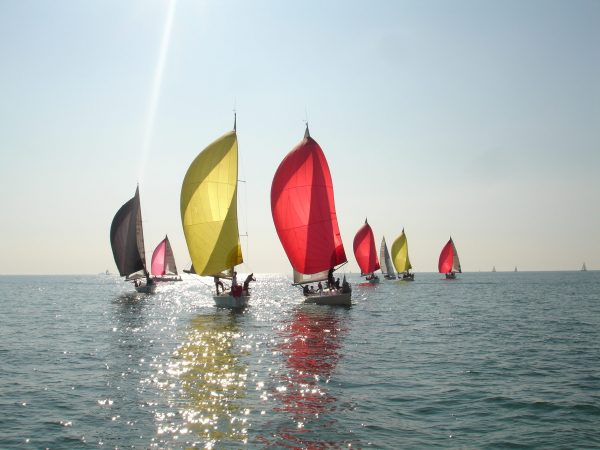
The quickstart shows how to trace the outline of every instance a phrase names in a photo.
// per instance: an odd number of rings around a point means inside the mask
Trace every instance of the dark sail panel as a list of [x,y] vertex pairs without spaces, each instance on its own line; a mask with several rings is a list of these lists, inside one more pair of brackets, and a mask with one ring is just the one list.
[[113,254],[120,276],[128,276],[139,271],[145,271],[145,253],[143,245],[143,238],[141,220],[141,212],[139,196],[139,189],[136,189],[135,196],[123,205],[117,212],[111,224],[110,237]]
[[176,275],[178,274],[176,265],[173,252],[168,237],[165,237],[166,244],[165,263],[165,272],[168,274],[172,274]]

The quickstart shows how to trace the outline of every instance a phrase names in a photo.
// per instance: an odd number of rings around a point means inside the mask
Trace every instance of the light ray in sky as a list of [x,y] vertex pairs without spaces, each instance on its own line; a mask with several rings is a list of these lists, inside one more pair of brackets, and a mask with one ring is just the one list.
[[141,149],[140,168],[138,178],[139,182],[142,181],[146,163],[152,140],[154,131],[154,124],[159,101],[163,74],[167,57],[175,10],[176,0],[170,0],[168,3],[168,8],[160,47],[159,54],[153,81],[146,119],[146,125]]

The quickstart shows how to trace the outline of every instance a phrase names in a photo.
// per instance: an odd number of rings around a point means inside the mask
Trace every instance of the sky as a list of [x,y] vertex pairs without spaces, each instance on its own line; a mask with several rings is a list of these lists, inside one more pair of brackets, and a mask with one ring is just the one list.
[[377,241],[391,242],[405,229],[415,272],[436,271],[440,250],[452,235],[465,271],[548,270],[600,269],[600,2],[593,0],[319,1],[77,0],[0,0],[0,232],[0,274],[81,274],[116,270],[108,236],[113,215],[134,193],[139,182],[147,257],[167,233],[180,268],[191,264],[181,225],[179,201],[182,180],[190,163],[203,148],[233,127],[233,110],[237,111],[240,168],[239,217],[246,271],[290,273],[291,268],[274,229],[270,208],[270,184],[281,159],[303,138],[305,121],[328,159],[334,185],[338,221],[349,262],[344,270],[359,270],[351,248],[354,235],[368,217]]

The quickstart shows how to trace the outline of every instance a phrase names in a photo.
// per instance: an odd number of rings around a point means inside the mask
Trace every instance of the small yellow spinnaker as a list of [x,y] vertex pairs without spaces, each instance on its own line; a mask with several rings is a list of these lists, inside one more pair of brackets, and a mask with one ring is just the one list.
[[412,268],[408,254],[408,248],[407,241],[405,233],[403,228],[401,235],[393,242],[391,249],[391,254],[394,265],[398,273],[407,272]]
[[180,204],[183,230],[195,272],[200,275],[214,275],[231,268],[243,262],[239,237],[237,211],[238,147],[236,131],[234,130],[225,134],[206,147],[193,161],[186,174],[182,186]]

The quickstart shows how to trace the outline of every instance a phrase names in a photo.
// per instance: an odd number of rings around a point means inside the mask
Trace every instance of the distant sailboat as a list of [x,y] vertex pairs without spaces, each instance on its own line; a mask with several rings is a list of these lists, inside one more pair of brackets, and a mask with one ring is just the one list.
[[178,274],[173,252],[167,235],[165,238],[158,244],[153,253],[151,261],[151,274],[155,281],[182,281]]
[[582,266],[581,271],[587,271],[587,268],[585,262],[584,262]]
[[354,253],[358,264],[361,270],[361,275],[366,276],[366,280],[372,284],[379,283],[379,278],[374,272],[380,268],[379,260],[378,260],[374,237],[374,236],[371,228],[366,219],[364,225],[359,229],[354,238],[353,245]]
[[402,280],[409,281],[414,281],[414,273],[409,272],[412,267],[409,257],[407,239],[403,228],[401,235],[392,243],[392,256],[395,268],[398,273],[398,278],[400,278],[400,273],[402,273]]
[[514,272],[518,272],[518,270],[516,266],[515,265]]
[[[187,245],[195,272],[199,275],[220,278],[228,278],[233,275],[235,266],[243,262],[242,252],[239,237],[237,213],[238,157],[238,145],[235,122],[234,129],[217,139],[200,152],[189,167],[183,181],[180,200],[182,224]],[[213,298],[216,306],[228,308],[242,308],[248,305],[249,293],[243,290],[242,286],[232,283],[232,290],[218,293]]]
[[385,279],[396,279],[395,271],[392,262],[385,239],[383,236],[380,248],[380,258],[381,270],[383,274]]
[[459,258],[453,241],[451,236],[449,240],[443,248],[440,255],[438,265],[438,269],[440,273],[445,273],[447,279],[456,279],[456,272],[461,273],[461,268]]
[[[127,281],[133,280],[137,291],[144,293],[153,293],[157,287],[150,277],[146,268],[145,252],[141,210],[139,192],[139,187],[138,187],[133,198],[126,202],[117,212],[112,221],[110,232],[110,238],[113,254],[120,276],[124,276]],[[140,281],[144,278],[147,280],[145,284]]]
[[496,270],[495,266],[493,266],[492,271],[492,272],[496,272]]
[[[276,171],[271,185],[271,208],[274,224],[279,238],[294,272],[294,284],[304,284],[305,302],[327,305],[351,305],[351,288],[344,278],[341,288],[332,286],[333,270],[347,262],[337,220],[333,191],[333,186],[328,164],[322,149],[310,135],[307,123],[304,139],[290,151],[282,161]],[[329,290],[312,292],[308,288],[308,284],[324,281],[329,280]]]

